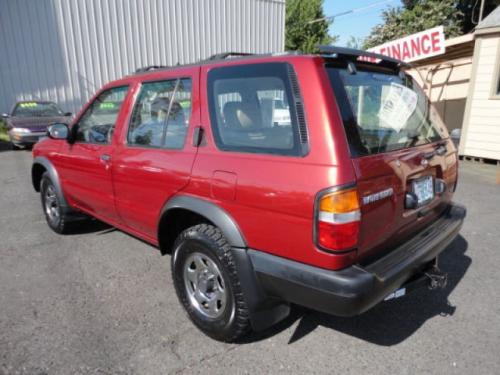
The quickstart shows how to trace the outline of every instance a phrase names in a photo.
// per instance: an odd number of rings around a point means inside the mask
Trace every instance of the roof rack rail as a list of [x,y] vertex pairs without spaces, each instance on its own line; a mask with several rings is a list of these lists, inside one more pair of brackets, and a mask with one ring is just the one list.
[[238,57],[254,55],[252,53],[240,52],[223,52],[225,53],[220,53],[212,55],[205,60],[221,60],[226,59],[232,57]]
[[360,57],[365,58],[379,60],[378,65],[396,69],[403,67],[411,67],[411,64],[405,62],[391,57],[380,54],[367,51],[360,50],[342,47],[339,47],[327,45],[318,45],[319,52],[322,54],[335,55],[337,57],[352,61],[357,61]]
[[135,70],[135,73],[139,73],[148,72],[154,70],[166,68],[168,68],[168,66],[156,65],[152,65],[150,66],[142,67]]

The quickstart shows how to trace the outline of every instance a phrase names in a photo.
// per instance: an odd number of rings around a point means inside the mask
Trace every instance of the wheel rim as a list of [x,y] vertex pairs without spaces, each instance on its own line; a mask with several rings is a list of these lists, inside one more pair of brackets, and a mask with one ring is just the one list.
[[204,254],[196,252],[190,255],[184,264],[183,271],[183,277],[185,286],[189,300],[193,307],[203,315],[209,318],[217,318],[222,315],[225,309],[227,298],[224,282],[222,275],[217,264]]
[[53,186],[49,185],[46,190],[44,200],[45,211],[48,218],[51,223],[57,224],[60,217],[59,206],[55,190]]

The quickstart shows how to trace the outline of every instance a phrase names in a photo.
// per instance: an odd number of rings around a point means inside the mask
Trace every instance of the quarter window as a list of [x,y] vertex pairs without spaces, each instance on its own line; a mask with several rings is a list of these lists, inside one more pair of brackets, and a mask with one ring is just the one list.
[[295,108],[295,102],[288,76],[287,64],[281,63],[268,63],[216,68],[210,71],[208,77],[208,90],[210,117],[213,131],[217,146],[222,150],[289,155],[298,155],[302,154]]
[[184,145],[186,135],[191,113],[191,79],[184,78],[172,80],[146,83],[143,84],[137,101],[134,108],[128,134],[128,145],[150,147],[160,147],[172,149],[181,149]]
[[89,143],[106,144],[110,143],[118,115],[128,90],[128,86],[123,86],[110,89],[103,92],[98,96],[82,116],[77,125],[75,135],[75,141],[80,142]]

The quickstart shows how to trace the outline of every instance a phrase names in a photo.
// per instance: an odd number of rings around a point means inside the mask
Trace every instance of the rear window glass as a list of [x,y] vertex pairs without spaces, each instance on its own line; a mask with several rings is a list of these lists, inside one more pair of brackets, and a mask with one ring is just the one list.
[[49,102],[23,102],[17,104],[14,109],[12,115],[18,117],[52,117],[63,116],[63,112],[59,109],[55,103]]
[[288,155],[298,155],[302,153],[294,102],[287,71],[287,64],[281,63],[267,63],[216,68],[211,70],[208,75],[208,87],[209,107],[212,126],[216,143],[219,149],[245,152],[264,153]]
[[437,141],[445,136],[444,126],[428,101],[426,96],[410,76],[399,75],[377,71],[369,71],[359,70],[353,74],[345,69],[337,67],[327,67],[327,71],[341,111],[348,140],[354,157],[387,152],[420,145]]

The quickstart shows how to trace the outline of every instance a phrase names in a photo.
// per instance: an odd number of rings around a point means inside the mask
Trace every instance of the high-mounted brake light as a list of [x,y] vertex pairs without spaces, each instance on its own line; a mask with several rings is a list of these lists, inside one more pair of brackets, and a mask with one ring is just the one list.
[[317,197],[316,230],[316,240],[318,245],[322,248],[333,251],[344,251],[349,250],[356,246],[358,241],[360,221],[361,215],[357,190],[354,188],[350,189],[323,193]]

